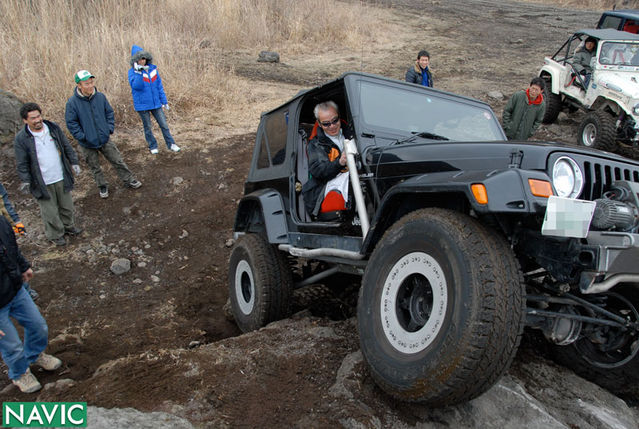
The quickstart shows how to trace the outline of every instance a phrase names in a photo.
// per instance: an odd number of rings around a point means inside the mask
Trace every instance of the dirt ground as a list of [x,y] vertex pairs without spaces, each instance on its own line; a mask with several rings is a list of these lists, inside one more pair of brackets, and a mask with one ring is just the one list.
[[[33,262],[36,274],[32,285],[40,294],[39,305],[50,327],[50,352],[63,359],[64,367],[55,373],[36,373],[43,384],[66,378],[76,381],[74,389],[24,396],[9,384],[0,394],[1,401],[44,400],[84,400],[101,407],[131,407],[146,411],[167,409],[166,402],[186,404],[193,397],[194,382],[175,383],[175,377],[168,377],[174,355],[237,336],[216,351],[232,346],[250,349],[252,336],[241,336],[236,326],[225,318],[222,308],[227,298],[227,267],[235,206],[241,196],[254,142],[254,132],[261,110],[271,109],[300,90],[335,77],[348,70],[361,70],[401,79],[419,48],[429,49],[436,87],[488,101],[499,114],[509,95],[526,86],[541,65],[544,55],[553,54],[573,30],[594,25],[599,13],[504,1],[461,0],[457,2],[405,0],[390,2],[371,2],[371,12],[385,15],[388,28],[358,51],[320,49],[316,52],[283,58],[280,64],[256,63],[257,51],[226,54],[222,59],[236,75],[253,81],[255,104],[249,112],[203,110],[194,116],[171,111],[168,124],[183,150],[175,155],[163,147],[155,158],[146,150],[140,125],[129,129],[118,128],[114,138],[129,165],[144,185],[136,191],[123,188],[109,167],[105,167],[111,184],[109,199],[100,199],[85,163],[74,195],[78,222],[86,231],[63,248],[56,248],[44,240],[35,202],[19,193],[10,147],[2,149],[2,178],[30,233],[20,241],[25,256]],[[242,401],[260,404],[259,410],[224,400],[225,387],[233,392],[240,381],[225,375],[225,367],[219,365],[202,372],[195,384],[212,386],[207,401],[232,422],[241,420],[246,426],[270,426],[300,421],[314,403],[316,390],[331,384],[347,350],[357,349],[356,336],[351,335],[349,340],[332,342],[331,360],[292,359],[260,363],[260,367],[272,369],[251,385],[242,385]],[[569,119],[559,128],[542,127],[537,138],[574,142],[575,122]],[[109,266],[115,258],[128,258],[133,268],[119,277],[110,272]],[[147,354],[154,357],[137,364],[118,367],[117,361]],[[310,318],[307,323],[321,327],[333,323],[325,318]],[[262,336],[264,348],[282,338]],[[504,99],[489,98],[489,91],[502,91]],[[318,416],[309,426],[329,425]],[[338,328],[356,328],[348,323]],[[291,416],[283,420],[269,416]]]

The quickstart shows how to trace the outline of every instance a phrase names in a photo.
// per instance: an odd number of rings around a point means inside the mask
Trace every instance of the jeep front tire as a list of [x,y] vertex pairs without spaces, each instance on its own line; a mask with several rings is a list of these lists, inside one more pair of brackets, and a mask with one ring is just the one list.
[[610,151],[614,151],[616,147],[616,131],[615,120],[612,115],[603,110],[595,110],[587,114],[580,127],[579,132],[579,144],[587,147]]
[[288,316],[292,291],[292,279],[290,271],[281,253],[271,245],[262,235],[254,234],[246,234],[238,239],[232,250],[229,263],[229,294],[232,314],[239,328],[244,332],[256,330],[271,322]]
[[517,350],[525,321],[523,285],[519,268],[512,252],[503,239],[492,233],[469,216],[443,209],[421,209],[405,216],[389,229],[377,245],[365,269],[358,306],[358,325],[361,349],[373,378],[382,389],[398,399],[424,402],[434,406],[450,405],[470,400],[490,388],[507,369]]

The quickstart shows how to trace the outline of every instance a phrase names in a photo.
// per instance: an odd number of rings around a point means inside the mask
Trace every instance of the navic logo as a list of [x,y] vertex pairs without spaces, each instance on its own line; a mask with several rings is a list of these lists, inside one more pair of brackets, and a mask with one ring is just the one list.
[[87,406],[86,402],[4,402],[2,412],[2,427],[87,427]]

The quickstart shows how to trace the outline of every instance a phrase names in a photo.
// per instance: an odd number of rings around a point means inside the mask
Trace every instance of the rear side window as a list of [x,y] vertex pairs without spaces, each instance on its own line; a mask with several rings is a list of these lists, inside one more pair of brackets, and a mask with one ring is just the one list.
[[284,163],[286,156],[286,148],[288,125],[288,110],[281,110],[272,113],[265,119],[264,128],[265,131],[262,135],[259,143],[260,149],[257,164],[257,168],[267,168]]
[[610,16],[606,16],[601,24],[600,28],[605,29],[619,29],[620,23],[621,23],[621,19],[620,17]]

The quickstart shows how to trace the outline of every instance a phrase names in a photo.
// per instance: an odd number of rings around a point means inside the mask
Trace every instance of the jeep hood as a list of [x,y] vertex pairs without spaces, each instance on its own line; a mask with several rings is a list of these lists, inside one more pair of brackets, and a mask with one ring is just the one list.
[[404,144],[370,148],[366,153],[366,161],[375,172],[377,179],[389,178],[405,179],[410,176],[448,171],[466,172],[480,170],[501,170],[515,167],[532,170],[546,170],[549,157],[555,153],[584,157],[609,162],[628,164],[635,168],[639,167],[638,162],[610,153],[592,149],[557,143],[499,141],[491,142],[437,142]]
[[596,79],[596,83],[611,90],[634,99],[639,99],[639,73],[634,71],[633,72],[625,71],[607,71],[600,77]]

